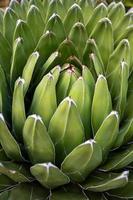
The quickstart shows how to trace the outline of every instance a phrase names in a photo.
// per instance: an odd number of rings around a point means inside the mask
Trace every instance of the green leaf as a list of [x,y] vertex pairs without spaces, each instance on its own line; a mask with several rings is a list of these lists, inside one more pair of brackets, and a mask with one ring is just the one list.
[[68,10],[64,20],[64,25],[67,36],[69,34],[71,29],[75,23],[81,21],[79,22],[84,23],[83,17],[81,9],[78,4],[74,3]]
[[10,161],[4,161],[0,162],[0,174],[2,174],[6,176],[12,180],[19,183],[24,182],[29,182],[33,179],[32,178],[27,167],[25,167],[21,164],[17,164]]
[[61,19],[60,16],[54,13],[49,19],[45,27],[45,32],[48,30],[53,32],[56,36],[58,44],[60,44],[66,37],[66,35],[64,27]]
[[[54,146],[48,134],[45,126],[40,117],[34,114],[29,116],[28,117],[25,122],[23,130],[23,138],[25,146],[25,148],[27,151],[30,159],[33,164],[44,162],[54,162],[55,158],[55,151]],[[30,131],[30,136],[29,134]]]
[[20,148],[18,144],[10,132],[7,126],[3,116],[4,115],[0,114],[0,142],[5,152],[8,157],[17,161],[22,161],[23,159]]
[[13,42],[13,36],[16,25],[16,23],[18,19],[18,17],[14,10],[13,10],[9,7],[8,7],[5,12],[4,14],[3,21],[3,34],[6,39],[7,39],[11,46],[12,46]]
[[11,189],[4,192],[0,194],[0,200],[18,200],[16,199],[23,200],[46,200],[49,195],[49,191],[47,191],[44,187],[42,188],[39,184],[35,183],[28,183],[30,184],[26,183],[22,183],[17,185]]
[[75,102],[78,108],[84,127],[86,138],[90,138],[91,134],[91,128],[90,130],[91,124],[91,113],[92,97],[92,91],[89,90],[88,86],[83,77],[79,77],[72,86],[70,91],[69,95]]
[[44,26],[44,22],[39,9],[36,6],[32,5],[31,6],[29,10],[28,9],[27,18],[27,23],[29,27],[32,31],[32,33],[34,37],[35,44],[37,44],[39,40],[43,33],[45,25]]
[[76,80],[77,79],[76,74],[75,68],[72,68],[71,70],[69,63],[67,66],[66,64],[66,69],[61,72],[60,75],[59,79],[57,83],[57,100],[59,104],[64,98],[68,96],[71,88],[73,84]]
[[[62,162],[65,157],[78,145],[82,143],[84,140],[84,128],[78,111],[75,103],[71,98],[67,97],[59,104],[59,105],[54,114],[50,122],[48,131],[53,142],[55,146],[56,154],[56,159],[58,163]],[[60,124],[60,119],[63,119],[61,126]]]
[[132,190],[133,186],[133,176],[132,171],[129,176],[129,180],[125,187],[118,189],[120,188],[113,190],[109,191],[109,195],[111,195],[111,198],[116,197],[117,198],[119,198],[122,199],[120,198],[125,199],[123,198],[128,199],[132,199],[133,197],[133,188]]
[[103,154],[103,158],[107,156],[108,153],[113,146],[115,142],[117,137],[118,137],[119,123],[119,117],[117,112],[113,111],[104,119],[104,120],[100,127],[96,133],[95,137],[94,138],[97,143],[101,145],[102,150]]
[[[38,85],[35,91],[32,102],[30,110],[31,115],[32,114],[36,114],[40,115],[43,121],[47,128],[48,128],[50,119],[51,119],[57,107],[56,96],[55,85],[55,81],[53,76],[50,72],[49,74],[45,75],[41,81]],[[52,95],[52,99],[51,97]]]
[[[103,121],[111,111],[112,109],[112,105],[110,93],[108,87],[107,81],[105,77],[103,75],[99,75],[99,76],[95,85],[94,96],[93,95],[92,110],[91,119],[93,131],[94,136],[98,130],[103,122]],[[102,93],[102,97],[101,99],[101,95]]]
[[23,69],[22,75],[22,79],[23,78],[25,82],[24,87],[24,95],[25,95],[30,85],[32,78],[33,73],[38,59],[39,59],[39,53],[37,52],[33,52],[29,57]]
[[83,189],[95,192],[103,192],[113,189],[124,187],[128,182],[128,176],[129,172],[127,171],[125,171],[121,173],[110,173],[96,172],[88,177],[86,181],[82,184],[81,185]]
[[109,158],[105,164],[105,165],[102,166],[101,169],[106,172],[106,171],[110,171],[124,168],[125,167],[131,163],[133,162],[133,144],[129,144],[126,148],[120,151],[113,153],[111,153],[113,154],[109,156]]
[[69,179],[61,170],[51,163],[43,163],[41,164],[37,164],[31,167],[31,171],[32,175],[36,177],[36,178],[44,187],[52,189],[66,184],[69,183],[70,180]]
[[81,22],[78,22],[74,24],[69,34],[69,37],[70,39],[74,44],[78,53],[80,59],[81,58],[82,58],[84,48],[85,48],[87,38],[87,34],[86,30],[84,26]]
[[1,51],[0,56],[0,63],[3,69],[6,73],[6,75],[9,79],[8,75],[9,76],[10,69],[11,63],[11,53],[12,55],[11,50],[11,48],[8,42],[4,37],[0,31],[0,53]]
[[89,140],[75,148],[64,160],[61,166],[63,172],[69,176],[72,181],[80,182],[85,180],[88,175],[96,168],[99,166],[102,161],[102,151],[100,145],[93,140]]
[[19,142],[20,140],[20,143],[23,137],[22,136],[22,132],[25,120],[26,120],[25,106],[24,99],[24,88],[25,80],[20,78],[18,78],[15,83],[13,95],[12,104],[12,120],[13,130],[15,135]]

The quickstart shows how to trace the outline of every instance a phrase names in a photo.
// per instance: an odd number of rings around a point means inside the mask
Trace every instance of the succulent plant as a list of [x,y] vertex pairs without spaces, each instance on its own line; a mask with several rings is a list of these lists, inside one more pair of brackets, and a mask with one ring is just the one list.
[[104,200],[129,199],[133,198],[133,174],[132,170],[133,166],[133,146],[132,142],[133,136],[133,26],[133,12],[131,11],[126,13],[124,5],[121,2],[117,3],[113,2],[107,6],[102,3],[97,5],[95,1],[87,0],[46,0],[42,1],[38,0],[22,0],[20,4],[15,0],[11,0],[9,7],[4,11],[0,9],[0,131],[0,200],[74,200]]

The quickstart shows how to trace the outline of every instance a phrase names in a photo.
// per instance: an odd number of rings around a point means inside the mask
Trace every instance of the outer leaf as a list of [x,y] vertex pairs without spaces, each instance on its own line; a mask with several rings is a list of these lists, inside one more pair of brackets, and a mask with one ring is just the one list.
[[[23,130],[23,138],[25,146],[26,149],[29,155],[31,162],[35,164],[37,163],[46,162],[54,162],[55,158],[55,150],[52,142],[48,134],[45,126],[40,117],[34,114],[34,115],[29,116],[25,122]],[[29,134],[30,132],[30,136]]]
[[118,113],[114,111],[112,111],[104,120],[100,127],[96,133],[95,138],[94,136],[95,142],[96,140],[99,145],[100,143],[103,152],[103,156],[107,156],[107,155],[109,151],[113,146],[115,142],[117,137],[118,137],[119,121]]
[[103,192],[113,189],[124,187],[128,182],[128,176],[129,172],[127,171],[125,171],[121,173],[111,173],[95,172],[94,174],[90,175],[88,179],[82,184],[81,185],[83,189],[95,192]]
[[24,123],[26,119],[25,107],[24,100],[24,83],[25,83],[24,79],[19,78],[15,83],[14,91],[13,93],[12,110],[12,120],[13,130],[15,134],[17,139],[20,141],[22,140],[22,131],[24,124]]
[[5,152],[8,157],[17,161],[22,161],[23,158],[22,157],[21,151],[19,146],[15,139],[14,138],[11,134],[5,122],[4,118],[2,114],[0,114],[0,142]]
[[100,145],[93,140],[89,140],[84,143],[78,146],[66,157],[61,166],[62,167],[62,171],[69,176],[71,180],[78,182],[84,181],[89,174],[101,163],[102,159],[102,152],[100,146]]
[[8,177],[12,180],[19,183],[24,182],[30,182],[32,179],[29,172],[27,168],[20,164],[13,163],[8,161],[2,161],[4,162],[0,162],[0,174],[6,175]]
[[128,199],[132,199],[133,197],[133,188],[132,190],[133,186],[133,177],[132,172],[129,177],[129,181],[126,186],[120,189],[119,188],[115,190],[109,191],[109,193],[111,196],[111,198],[116,197],[117,198],[119,198],[122,199],[120,198],[125,199],[123,198]]
[[31,171],[32,175],[36,177],[36,178],[44,187],[52,189],[62,185],[64,185],[68,183],[69,183],[70,180],[69,179],[61,170],[51,163],[44,163],[42,164],[37,164],[31,167]]
[[[49,130],[48,130],[53,142],[55,145],[56,153],[56,157],[57,161],[61,162],[66,156],[68,154],[78,145],[82,143],[84,140],[84,130],[83,125],[81,121],[80,116],[77,109],[75,104],[73,100],[68,97],[67,97],[60,103],[53,116],[50,122],[49,126]],[[60,119],[63,119],[61,127],[60,125]],[[71,140],[71,144],[70,142]]]
[[52,191],[52,193],[50,199],[51,200],[69,200],[67,199],[76,200],[88,200],[88,199],[85,194],[81,191],[77,190],[79,191],[70,191],[72,190],[68,191],[67,191],[65,187],[64,189],[55,191]]
[[[36,199],[40,200],[44,200],[48,198],[49,193],[46,189],[41,187],[39,184],[33,183],[31,184],[30,182],[29,184],[27,183],[22,184],[24,183],[20,184],[19,184],[14,187],[10,190],[4,192],[0,194],[0,200],[13,200],[17,199],[22,200],[38,200]],[[21,194],[23,195],[20,195]]]
[[110,154],[109,160],[105,163],[105,165],[100,168],[104,171],[110,171],[124,168],[125,167],[129,164],[133,162],[133,144],[129,144],[131,145],[128,145],[126,149],[116,152],[113,155],[112,153],[112,157]]

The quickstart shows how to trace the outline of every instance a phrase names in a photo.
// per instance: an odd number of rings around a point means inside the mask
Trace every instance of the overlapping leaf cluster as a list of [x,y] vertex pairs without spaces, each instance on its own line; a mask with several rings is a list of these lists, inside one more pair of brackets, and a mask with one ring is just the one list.
[[22,200],[29,200],[41,199],[58,200],[117,199],[122,198],[124,199],[133,198],[133,175],[132,171],[133,153],[133,146],[132,142],[133,136],[133,56],[133,12],[126,13],[123,4],[113,2],[107,7],[102,3],[96,6],[94,1],[84,0],[46,0],[42,1],[38,0],[22,0],[20,5],[16,0],[13,0],[5,11],[0,10],[0,113],[0,192],[0,200],[13,200],[17,199]]

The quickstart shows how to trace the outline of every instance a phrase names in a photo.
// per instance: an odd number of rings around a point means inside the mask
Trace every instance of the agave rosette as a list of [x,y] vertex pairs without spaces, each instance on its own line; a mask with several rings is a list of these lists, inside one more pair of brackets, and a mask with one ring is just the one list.
[[133,160],[133,146],[132,142],[133,134],[133,111],[132,107],[133,97],[133,71],[133,12],[125,12],[124,4],[114,2],[107,6],[102,3],[98,5],[94,2],[87,0],[46,0],[42,1],[38,0],[22,0],[20,4],[15,0],[13,0],[5,11],[0,10],[0,113],[0,192],[0,200],[16,199],[25,200],[37,199],[41,200],[45,199],[54,200],[76,200],[99,199],[103,200],[108,199],[127,199],[133,198],[132,182],[133,182],[132,166]]

